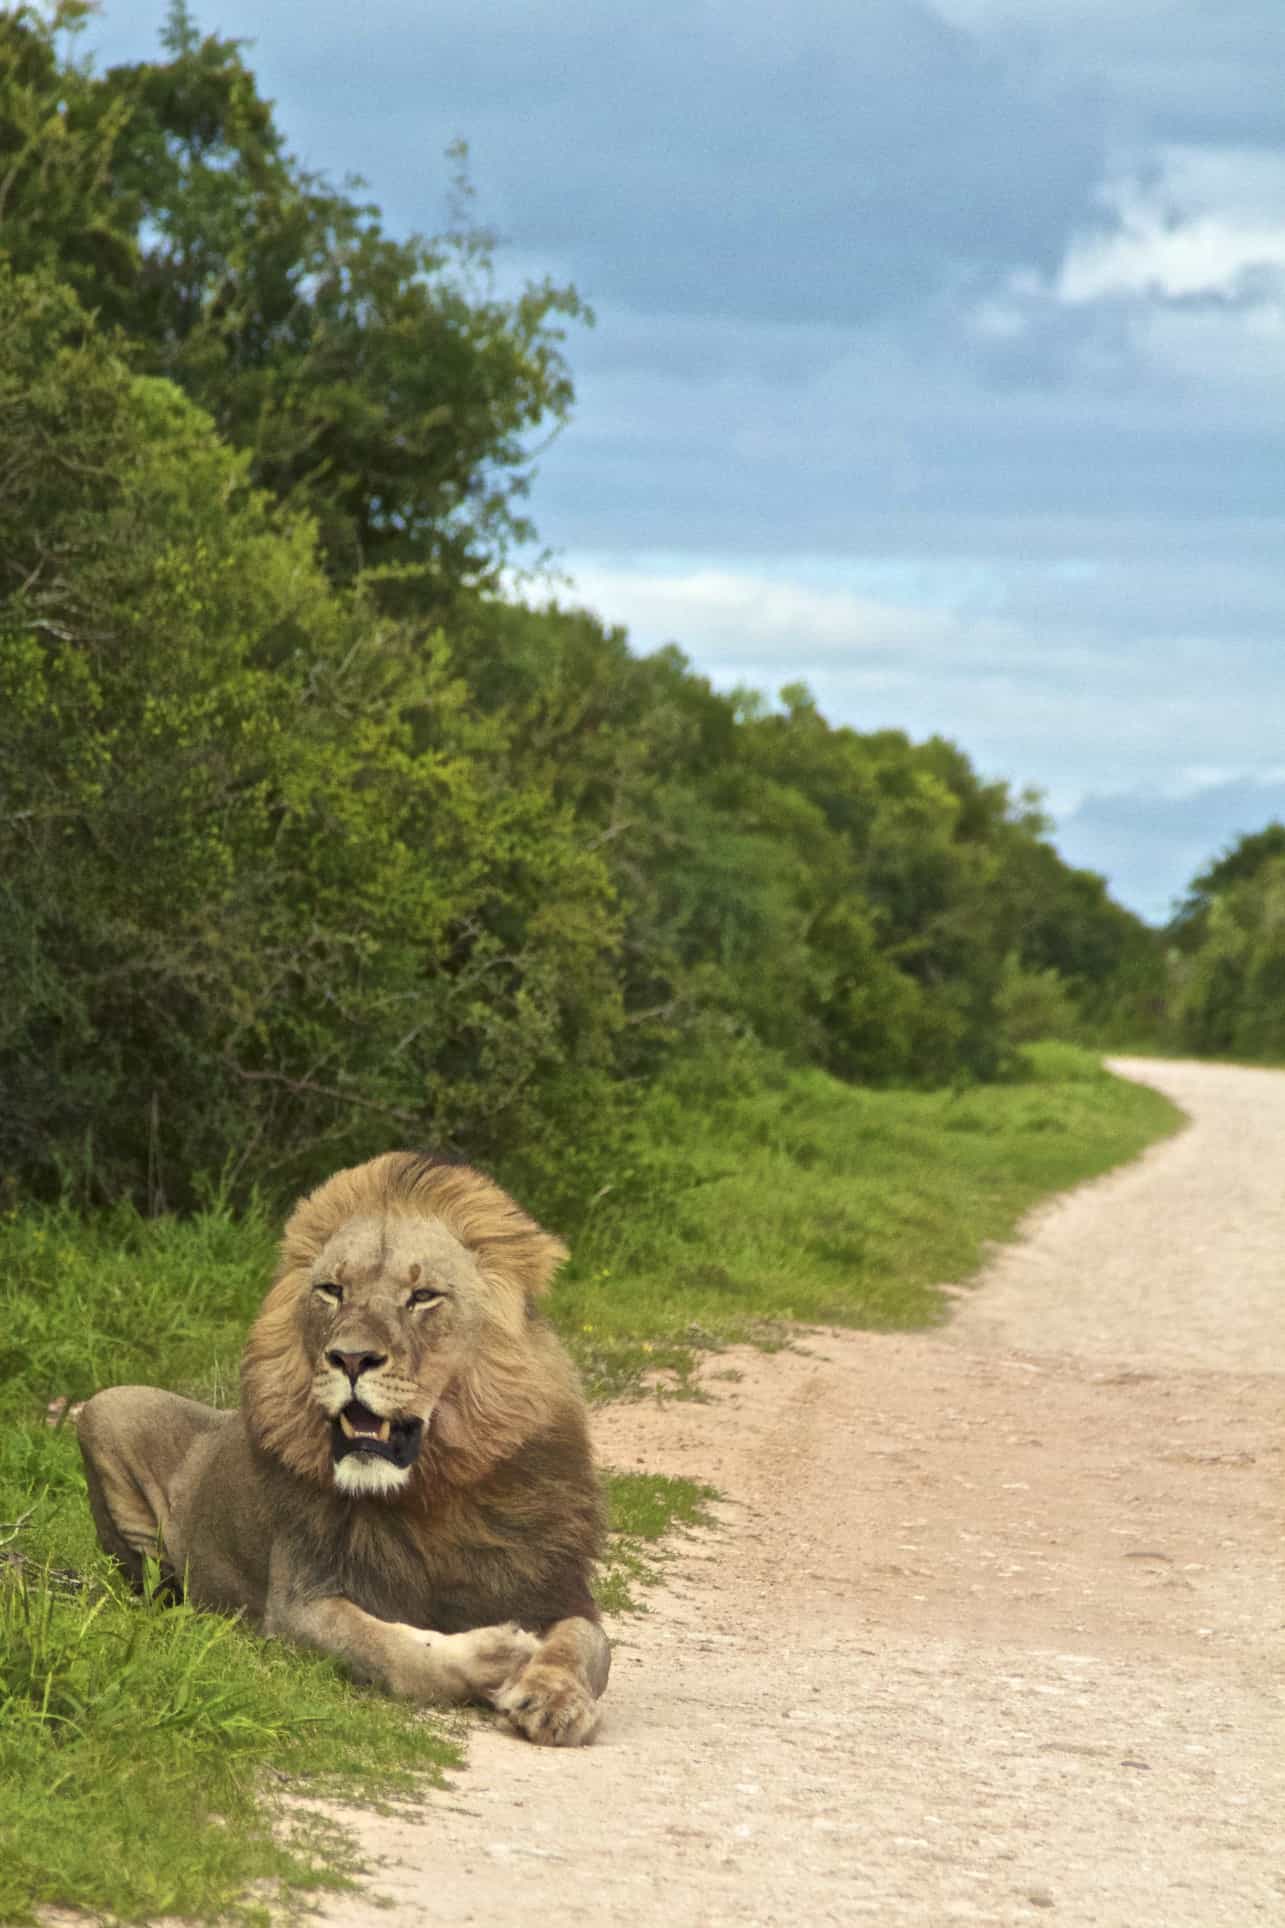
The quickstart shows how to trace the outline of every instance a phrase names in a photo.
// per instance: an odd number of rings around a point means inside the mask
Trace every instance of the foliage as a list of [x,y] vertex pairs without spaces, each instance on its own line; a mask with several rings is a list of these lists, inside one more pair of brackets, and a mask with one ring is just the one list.
[[1024,969],[1015,954],[1006,957],[996,1001],[996,1010],[1006,1040],[1013,1045],[1070,1037],[1076,1028],[1076,1014],[1065,982],[1054,969]]
[[857,1080],[926,1082],[996,1071],[1011,1046],[999,1000],[1036,830],[1001,785],[982,786],[952,746],[831,728],[800,691],[781,713],[713,692],[674,649],[640,660],[590,616],[457,598],[451,634],[392,608],[380,585],[333,586],[319,565],[311,525],[252,487],[248,464],[171,385],[130,373],[63,286],[39,275],[0,282],[0,399],[9,427],[0,508],[10,539],[0,563],[1,956],[11,990],[0,1025],[0,1073],[11,1098],[0,1124],[4,1166],[30,1187],[170,1206],[191,1203],[203,1173],[287,1188],[406,1137],[497,1164],[557,1223],[572,1230],[605,1183],[622,1192],[636,1088],[674,1053],[744,1039]]
[[509,718],[511,754],[592,828],[614,880],[622,915],[622,988],[631,1066],[647,1072],[664,1042],[741,1034],[846,1077],[879,1082],[994,1075],[1010,1050],[997,1005],[1007,957],[1030,971],[1056,971],[1075,1016],[1099,1016],[1123,967],[1136,955],[1151,960],[1152,939],[1138,920],[1110,901],[1101,878],[1068,868],[1043,838],[1044,822],[1027,799],[979,779],[961,752],[939,738],[918,746],[898,732],[865,733],[829,725],[801,686],[785,691],[778,711],[747,694],[719,695],[673,647],[639,660],[623,635],[580,611],[522,609],[479,600],[454,612],[478,700]]
[[200,1172],[254,1173],[294,1184],[332,1162],[385,1147],[391,1134],[488,1155],[528,1122],[532,1089],[572,1063],[589,1071],[606,1053],[614,1020],[614,924],[605,869],[549,791],[505,781],[503,724],[478,715],[439,635],[422,642],[375,615],[360,590],[334,591],[316,561],[311,527],[250,487],[246,465],[171,385],[129,374],[58,285],[40,278],[0,281],[0,397],[8,432],[0,480],[0,768],[0,953],[11,990],[0,1025],[0,1157],[28,1183],[75,1182],[87,1196],[187,1202]]
[[98,94],[80,69],[59,55],[58,37],[78,30],[92,10],[85,0],[60,0],[48,11],[23,3],[0,16],[0,256],[16,274],[52,269],[91,298],[114,307],[138,276],[137,246],[111,190],[112,157],[128,121],[128,104]]
[[1285,1062],[1285,826],[1271,825],[1261,832],[1244,838],[1196,880],[1175,921],[1170,966],[1169,1022],[1177,1047],[1200,1053]]
[[[1145,1014],[1123,1037],[1169,1051],[1285,1063],[1285,825],[1275,822],[1238,838],[1194,878],[1157,946],[1163,964],[1159,980],[1149,986]],[[1116,987],[1120,1009],[1128,1007],[1123,982]]]
[[492,579],[509,548],[534,533],[521,507],[530,482],[530,442],[565,421],[573,394],[562,350],[566,323],[588,317],[574,290],[541,281],[506,299],[494,293],[494,237],[472,219],[466,152],[453,151],[453,223],[439,239],[391,239],[376,211],[292,158],[236,41],[199,34],[181,0],[172,4],[159,60],[114,68],[101,77],[59,54],[59,43],[90,11],[82,0],[58,0],[48,16],[27,4],[0,16],[0,159],[5,185],[0,253],[17,273],[52,267],[105,322],[125,333],[136,370],[173,379],[213,420],[224,439],[249,453],[251,480],[316,517],[330,569],[344,579],[377,564],[415,571],[430,598],[460,581]]
[[412,1793],[459,1756],[438,1727],[349,1684],[327,1663],[258,1639],[228,1619],[132,1597],[92,1559],[77,1588],[30,1561],[0,1569],[0,1812],[7,1848],[0,1867],[0,1916],[7,1922],[35,1921],[38,1908],[53,1904],[138,1922],[172,1915],[266,1919],[266,1911],[245,1902],[251,1882],[270,1880],[277,1890],[351,1886],[352,1842],[341,1820],[283,1802],[283,1790],[340,1801]]
[[1196,949],[1204,938],[1208,918],[1218,898],[1242,885],[1251,884],[1276,860],[1285,858],[1285,823],[1271,822],[1258,832],[1244,834],[1194,878],[1169,927],[1168,936],[1181,948],[1188,951]]

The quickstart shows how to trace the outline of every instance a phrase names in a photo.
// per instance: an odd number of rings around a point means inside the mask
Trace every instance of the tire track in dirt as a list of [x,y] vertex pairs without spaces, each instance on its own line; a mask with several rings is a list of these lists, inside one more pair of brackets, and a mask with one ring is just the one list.
[[810,1334],[782,1355],[739,1350],[709,1362],[711,1403],[617,1406],[596,1417],[605,1460],[709,1479],[727,1496],[718,1529],[687,1541],[649,1615],[622,1623],[601,1739],[578,1754],[542,1752],[480,1723],[471,1731],[468,1768],[422,1814],[357,1817],[372,1888],[322,1907],[332,1924],[486,1923],[907,1924],[1058,1922],[1082,1928],[1228,1928],[1285,1922],[1285,1721],[1282,1717],[1281,1408],[1285,1385],[1284,1073],[1132,1061],[1120,1068],[1171,1093],[1193,1118],[1188,1130],[1129,1167],[1040,1209],[939,1335]]

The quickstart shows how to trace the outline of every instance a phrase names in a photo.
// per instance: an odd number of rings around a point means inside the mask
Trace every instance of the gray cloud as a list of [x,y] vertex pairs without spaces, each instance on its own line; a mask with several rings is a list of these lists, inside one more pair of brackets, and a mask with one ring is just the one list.
[[939,11],[956,24],[991,41],[1019,47],[1061,73],[1079,73],[1093,78],[1111,95],[1117,132],[1137,140],[1280,141],[1282,131],[1281,71],[1285,68],[1285,15],[1274,0],[1222,0],[1215,6],[1192,0],[1039,0],[1038,9],[1027,0],[937,0]]
[[671,0],[646,8],[569,9],[550,0],[412,8],[403,0],[367,0],[356,36],[350,9],[310,7],[305,39],[294,14],[228,0],[219,17],[227,30],[253,33],[268,86],[279,93],[296,141],[331,164],[338,144],[378,184],[380,199],[399,218],[434,224],[424,186],[446,141],[461,131],[470,137],[486,202],[524,250],[540,252],[600,298],[675,313],[856,319],[905,307],[942,289],[995,279],[1017,263],[1052,271],[1071,228],[1090,219],[1105,157],[1102,109],[1089,87],[1032,79],[918,0],[816,0],[804,9],[750,0],[736,9]]
[[[613,313],[602,318],[603,359],[592,340],[577,356],[581,371],[577,424],[543,460],[539,496],[545,535],[566,547],[858,554],[900,546],[915,554],[973,543],[985,554],[1053,549],[1062,541],[1070,558],[1132,546],[1142,560],[1167,547],[1219,551],[1231,530],[1276,513],[1285,461],[1285,410],[1223,392],[1212,379],[1201,394],[1148,370],[1129,384],[1090,376],[1042,389],[993,386],[948,339],[896,339],[888,331],[867,331],[841,345],[811,334],[801,346],[815,361],[783,381],[770,364],[780,341],[758,353],[753,332],[731,321],[711,330],[708,360],[687,332],[668,367],[635,363],[616,336]],[[658,318],[651,349],[663,353],[671,328]],[[1225,346],[1233,363],[1238,349],[1233,332]]]

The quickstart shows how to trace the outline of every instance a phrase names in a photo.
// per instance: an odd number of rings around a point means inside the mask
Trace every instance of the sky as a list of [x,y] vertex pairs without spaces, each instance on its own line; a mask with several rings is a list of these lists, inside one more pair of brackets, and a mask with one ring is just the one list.
[[[530,507],[565,580],[557,593],[625,626],[641,650],[674,640],[719,686],[808,683],[831,721],[951,737],[985,774],[1042,790],[1064,856],[1106,875],[1120,901],[1161,921],[1192,875],[1238,834],[1285,815],[1285,7],[1272,0],[899,0],[490,0],[191,0],[197,25],[252,41],[251,63],[295,153],[336,179],[359,172],[395,232],[445,225],[448,142],[466,139],[479,216],[502,235],[504,275],[574,281],[598,319],[567,342],[579,394],[572,423],[541,456]],[[87,38],[99,65],[154,54],[164,0],[110,0]]]

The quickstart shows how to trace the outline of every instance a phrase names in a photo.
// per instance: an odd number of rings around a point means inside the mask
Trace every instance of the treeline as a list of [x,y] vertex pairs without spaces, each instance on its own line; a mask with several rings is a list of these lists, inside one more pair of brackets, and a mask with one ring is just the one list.
[[1095,1023],[1156,995],[1154,935],[1054,852],[1032,802],[982,778],[949,742],[831,727],[799,686],[778,703],[716,692],[673,648],[642,658],[592,615],[503,599],[504,559],[533,536],[525,514],[530,439],[563,421],[573,399],[562,330],[584,311],[574,291],[541,283],[508,300],[492,292],[489,236],[470,222],[464,173],[455,182],[460,219],[443,239],[392,241],[367,209],[290,157],[235,43],[200,36],[176,6],[159,60],[95,75],[67,51],[84,7],[66,0],[49,16],[24,6],[0,16],[0,410],[0,971],[0,1161],[16,1187],[177,1207],[212,1177],[287,1185],[406,1138],[498,1165],[565,1225],[621,1173],[633,1094],[674,1060],[714,1067],[761,1052],[861,1081],[938,1083],[997,1075],[1023,1036]]
[[1259,832],[1244,835],[1195,879],[1165,934],[1168,950],[1165,1040],[1170,1047],[1194,1053],[1285,1062],[1285,825],[1275,822]]

